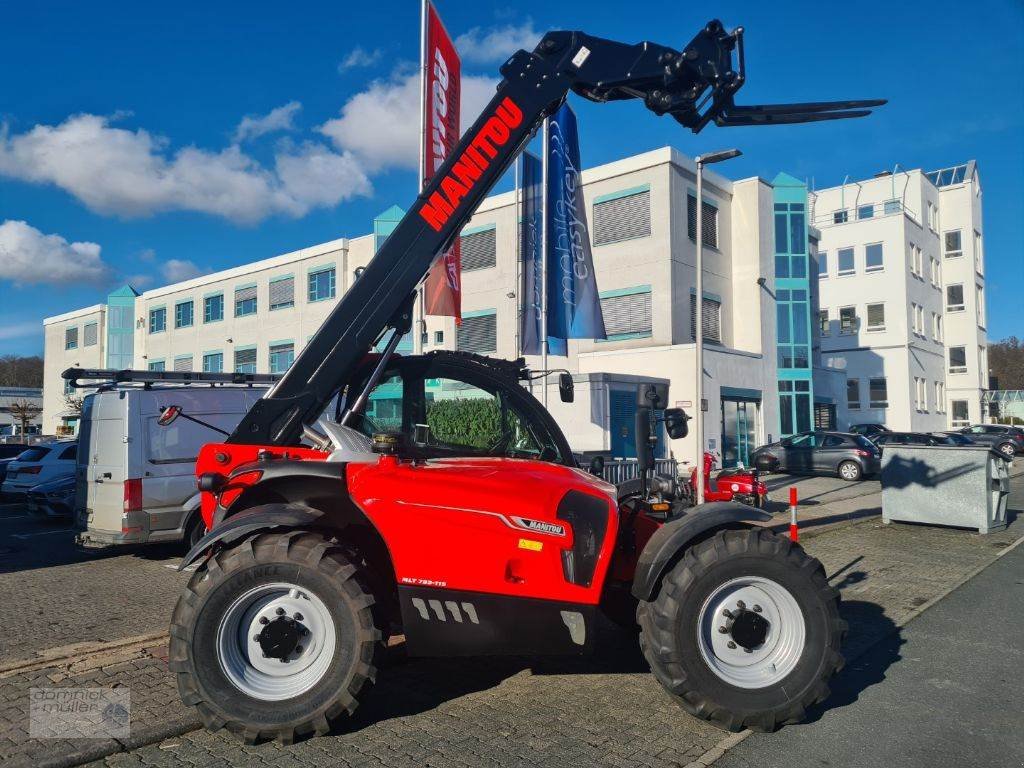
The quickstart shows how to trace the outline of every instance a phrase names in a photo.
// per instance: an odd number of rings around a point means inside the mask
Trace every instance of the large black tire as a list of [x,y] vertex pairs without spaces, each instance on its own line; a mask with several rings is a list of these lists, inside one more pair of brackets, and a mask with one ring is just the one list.
[[[382,645],[382,634],[374,619],[374,599],[357,567],[340,547],[311,532],[260,533],[214,554],[196,571],[174,609],[170,631],[169,667],[176,675],[179,692],[184,703],[197,709],[205,726],[212,731],[224,728],[243,737],[247,743],[275,738],[286,744],[306,734],[327,734],[334,720],[353,713],[374,682]],[[289,699],[267,701],[248,695],[231,682],[218,658],[218,628],[228,607],[252,589],[280,582],[291,583],[318,596],[334,624],[335,651],[325,674],[308,690]]]
[[[638,608],[641,646],[656,678],[684,710],[731,732],[746,728],[770,732],[781,725],[802,721],[807,708],[825,699],[829,693],[827,681],[844,665],[840,650],[847,626],[838,613],[839,592],[828,585],[822,565],[786,538],[763,529],[721,531],[689,549],[679,562],[665,575],[655,598],[651,602],[641,601]],[[771,580],[789,592],[804,617],[805,643],[792,671],[772,684],[761,688],[737,687],[715,672],[702,655],[698,628],[704,603],[728,582],[753,576]]]

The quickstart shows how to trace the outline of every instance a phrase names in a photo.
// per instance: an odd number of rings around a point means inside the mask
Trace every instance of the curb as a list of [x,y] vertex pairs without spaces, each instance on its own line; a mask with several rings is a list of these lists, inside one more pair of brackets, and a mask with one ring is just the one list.
[[[892,629],[879,637],[872,643],[847,659],[846,664],[854,662],[882,641],[889,637],[904,626],[995,563],[1005,555],[1024,543],[1024,534],[997,553],[991,560],[974,569],[958,582],[915,609],[901,621],[893,624]],[[703,755],[682,768],[708,768],[731,749],[755,733],[748,729],[725,737]],[[845,521],[850,523],[858,521]]]
[[[85,642],[46,650],[35,657],[16,661],[0,665],[0,679],[27,672],[53,667],[71,667],[87,662],[98,660],[105,664],[114,662],[102,658],[108,656],[124,656],[128,658],[150,647],[168,640],[168,633],[164,632],[141,635],[110,642]],[[84,668],[91,668],[94,664],[86,663]]]

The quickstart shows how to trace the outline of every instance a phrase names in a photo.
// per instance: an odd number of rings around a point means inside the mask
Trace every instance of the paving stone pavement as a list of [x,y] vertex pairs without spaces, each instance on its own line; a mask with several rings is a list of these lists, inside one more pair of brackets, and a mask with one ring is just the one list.
[[[92,767],[181,765],[496,766],[685,766],[718,744],[725,734],[682,713],[652,679],[631,635],[608,626],[602,629],[598,656],[570,660],[486,659],[452,660],[404,659],[401,648],[392,648],[375,690],[352,721],[334,734],[286,747],[273,743],[247,747],[228,734],[202,731],[193,715],[180,704],[164,659],[166,647],[150,648],[132,658],[80,672],[66,666],[0,676],[0,764],[12,766],[70,765],[101,757]],[[808,551],[821,559],[844,597],[843,613],[852,626],[845,653],[852,657],[998,553],[1024,532],[1024,522],[1018,520],[1006,531],[984,537],[964,531],[908,525],[884,526],[877,517],[806,530],[803,541]],[[129,686],[132,696],[132,738],[126,742],[27,740],[27,694],[30,686]],[[844,505],[869,509],[878,505],[877,495],[845,500]],[[829,504],[832,514],[847,514],[838,502]]]

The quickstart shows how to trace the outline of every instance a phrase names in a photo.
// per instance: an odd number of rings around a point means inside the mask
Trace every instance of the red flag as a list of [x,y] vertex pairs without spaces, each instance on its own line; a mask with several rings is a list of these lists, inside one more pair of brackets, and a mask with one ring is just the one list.
[[[422,180],[424,184],[434,175],[460,139],[460,58],[431,1],[425,0],[426,9],[423,34],[423,125],[424,139],[421,145]],[[458,238],[451,249],[440,256],[431,267],[425,282],[425,313],[433,315],[454,316],[457,323],[461,323],[461,267]]]

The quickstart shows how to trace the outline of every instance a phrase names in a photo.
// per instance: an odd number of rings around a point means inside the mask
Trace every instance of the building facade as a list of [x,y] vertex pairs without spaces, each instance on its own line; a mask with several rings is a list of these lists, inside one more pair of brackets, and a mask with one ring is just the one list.
[[851,422],[880,422],[896,430],[937,431],[983,420],[982,397],[988,381],[981,185],[975,162],[933,172],[902,171],[815,192],[811,197],[812,222],[818,236],[814,256],[817,279],[817,344],[823,366],[846,374],[846,402]]

